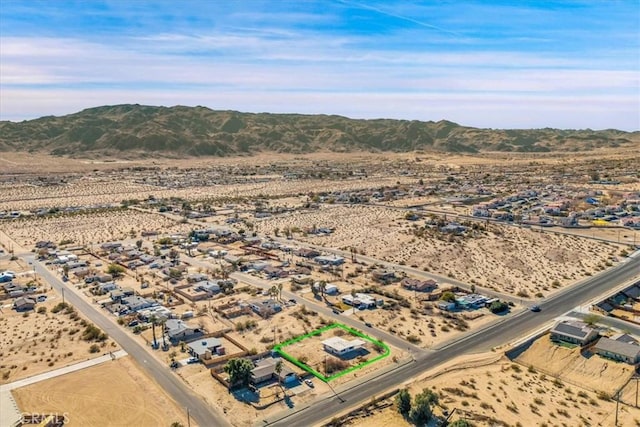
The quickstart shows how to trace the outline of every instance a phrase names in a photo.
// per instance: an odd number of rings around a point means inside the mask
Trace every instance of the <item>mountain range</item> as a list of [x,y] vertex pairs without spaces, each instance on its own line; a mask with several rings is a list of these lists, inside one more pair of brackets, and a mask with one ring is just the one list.
[[519,152],[579,151],[618,147],[640,147],[640,132],[627,132],[613,129],[601,130],[522,129],[504,130],[467,127],[448,121],[415,121],[388,119],[354,119],[333,115],[320,115],[249,113],[211,110],[205,107],[162,107],[129,104],[91,108],[66,116],[48,116],[20,122],[0,121],[0,151],[23,151],[45,153],[61,156],[94,158],[99,156],[148,157],[231,156],[256,154],[260,152],[309,153],[322,151],[345,152],[405,152],[417,150],[442,152],[473,153],[492,151]]

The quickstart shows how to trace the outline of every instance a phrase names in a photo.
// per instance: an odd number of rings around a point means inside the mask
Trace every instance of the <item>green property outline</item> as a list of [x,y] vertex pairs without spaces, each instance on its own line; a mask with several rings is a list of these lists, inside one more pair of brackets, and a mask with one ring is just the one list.
[[[273,347],[273,351],[275,351],[287,360],[305,371],[310,373],[325,383],[362,368],[377,361],[386,357],[390,354],[390,349],[388,345],[383,342],[370,337],[362,332],[341,323],[335,322],[300,336],[285,341]],[[313,336],[317,336],[328,330],[336,328],[340,328],[351,334],[359,337],[374,344],[383,347],[385,351],[373,359],[366,361],[354,366],[350,367],[331,376],[327,377],[284,351],[283,348]]]

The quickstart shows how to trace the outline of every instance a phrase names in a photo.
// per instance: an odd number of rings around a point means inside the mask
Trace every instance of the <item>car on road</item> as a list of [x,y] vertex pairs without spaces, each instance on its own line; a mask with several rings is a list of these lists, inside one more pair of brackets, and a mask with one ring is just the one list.
[[307,385],[312,388],[314,388],[314,385],[311,379],[305,379],[304,381],[306,385]]
[[365,326],[370,327],[372,327],[372,324],[369,322],[365,322]]
[[541,311],[541,307],[537,305],[534,305],[530,307],[530,311],[535,312],[539,312]]
[[297,302],[296,300],[292,298],[293,299],[289,299],[289,302],[293,304],[296,304]]
[[343,313],[338,309],[335,309],[335,307],[332,311],[334,312],[332,313],[339,315]]

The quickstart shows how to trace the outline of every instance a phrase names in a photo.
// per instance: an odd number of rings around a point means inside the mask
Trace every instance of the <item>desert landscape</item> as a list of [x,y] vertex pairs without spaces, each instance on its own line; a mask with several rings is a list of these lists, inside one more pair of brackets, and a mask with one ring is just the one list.
[[[468,356],[451,361],[439,368],[437,372],[427,373],[420,379],[407,385],[412,395],[427,387],[439,395],[438,405],[434,409],[435,414],[452,413],[452,420],[465,420],[474,426],[551,426],[574,425],[613,426],[616,418],[616,404],[605,391],[580,387],[526,366],[492,354]],[[369,410],[344,418],[339,425],[360,426],[379,425],[412,426],[393,406],[386,406],[385,402],[380,402],[375,406],[370,406]],[[637,426],[640,421],[640,410],[630,405],[621,405],[618,412],[618,426]],[[619,378],[617,370],[602,375],[599,379],[599,385],[608,388],[613,382],[626,384],[629,380]],[[537,353],[537,362],[543,364],[545,353]],[[598,375],[597,370],[590,370],[589,375]],[[535,358],[532,353],[530,361]]]
[[[22,411],[36,413],[65,413],[69,422],[64,425],[75,426],[104,425],[121,426],[130,425],[156,427],[163,425],[167,426],[174,422],[187,425],[187,415],[184,409],[179,407],[160,387],[141,372],[136,363],[128,358],[122,358],[79,371],[18,389],[13,392],[16,400]],[[194,420],[190,419],[190,424],[195,425]]]
[[[14,154],[13,179],[4,181],[0,205],[1,270],[15,272],[0,319],[5,334],[0,346],[3,355],[2,380],[4,384],[121,349],[112,338],[98,334],[88,339],[90,324],[73,306],[61,305],[63,295],[32,269],[36,260],[83,300],[101,310],[114,326],[130,334],[159,366],[163,366],[233,425],[251,426],[257,420],[277,420],[293,408],[307,406],[328,395],[407,364],[484,329],[492,327],[575,284],[626,263],[638,231],[621,223],[634,209],[634,179],[625,178],[624,189],[589,190],[583,173],[575,173],[579,184],[551,187],[547,178],[522,184],[508,177],[510,168],[559,167],[552,156],[531,167],[528,157],[425,156],[428,161],[399,153],[397,157],[349,154],[344,158],[329,154],[261,158],[257,168],[231,158],[211,163],[200,160],[186,168],[171,166],[169,161],[104,163],[70,161],[69,172],[31,175],[21,166],[35,157]],[[428,386],[441,396],[433,414],[442,418],[452,411],[477,425],[519,425],[525,418],[541,425],[610,425],[613,392],[622,389],[621,425],[634,425],[637,415],[630,383],[634,370],[630,365],[606,363],[596,356],[583,361],[578,350],[537,342],[512,361],[503,357],[504,347],[479,360],[431,371],[428,380],[410,385],[413,394]],[[272,358],[274,346],[339,321],[388,344],[389,356],[326,382],[274,354],[297,379],[286,387],[273,377],[250,388],[233,388],[225,371],[228,361],[244,359],[254,364]],[[338,372],[377,356],[374,347],[351,361],[332,356],[330,372],[320,341],[331,333],[281,348],[290,356],[307,362],[322,375]],[[13,391],[18,404],[34,411],[63,411],[65,390],[46,405],[34,388],[59,381],[52,379]],[[405,423],[389,399],[378,402],[363,415],[346,416],[342,424]],[[618,204],[603,213],[616,216],[620,224],[593,227],[589,220],[571,221],[579,228],[564,228],[564,218],[592,215],[588,197]],[[185,415],[150,408],[134,421],[141,425],[183,423]],[[10,301],[14,291],[45,296],[31,311],[17,311]],[[191,349],[201,335],[222,347],[209,360],[196,359]],[[177,327],[199,331],[187,340],[172,340],[169,320],[181,319]],[[531,225],[548,206],[563,208],[561,216],[549,216],[551,224]],[[147,376],[126,358],[112,363],[139,376]],[[104,416],[99,410],[92,419],[79,418],[84,409],[73,407],[69,415],[90,424]],[[344,302],[355,295],[371,301],[366,309]],[[498,205],[489,217],[474,214],[484,203]],[[101,364],[67,376],[73,378],[108,368]],[[588,154],[575,170],[590,170],[591,161]],[[483,185],[472,185],[476,176],[483,176]],[[605,165],[619,165],[615,154]],[[120,419],[104,418],[108,424],[118,424]],[[492,193],[485,189],[500,180]]]

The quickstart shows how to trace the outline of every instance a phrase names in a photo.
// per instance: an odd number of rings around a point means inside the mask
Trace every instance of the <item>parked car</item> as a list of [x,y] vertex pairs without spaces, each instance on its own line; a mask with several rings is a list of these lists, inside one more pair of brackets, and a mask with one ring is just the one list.
[[37,297],[37,302],[45,302],[47,300],[47,296],[45,295],[41,295]]
[[309,387],[314,388],[314,385],[311,379],[305,379],[304,381]]

